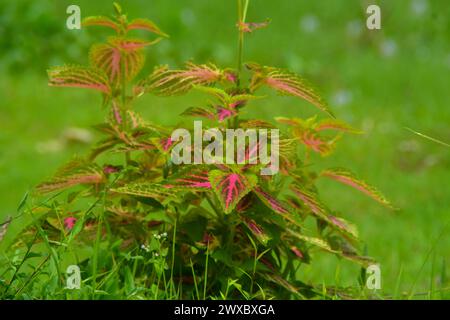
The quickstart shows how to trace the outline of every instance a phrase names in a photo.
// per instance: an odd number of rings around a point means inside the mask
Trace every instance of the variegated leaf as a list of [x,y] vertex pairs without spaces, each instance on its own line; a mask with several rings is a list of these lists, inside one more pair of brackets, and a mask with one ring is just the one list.
[[12,220],[13,219],[9,216],[6,220],[6,221],[0,224],[0,242],[2,241],[7,232],[9,226]]
[[245,176],[244,175],[232,172],[227,172],[219,170],[213,170],[209,172],[209,180],[216,195],[220,202],[225,213],[230,213],[235,208],[237,204],[245,195],[249,193],[256,184],[257,180],[256,176],[251,175]]
[[63,66],[51,68],[48,72],[50,86],[71,87],[76,87],[92,89],[100,91],[106,94],[110,94],[111,90],[107,77],[101,69],[79,66]]
[[305,189],[297,185],[291,185],[290,189],[294,192],[298,199],[302,201],[311,211],[315,215],[319,218],[323,220],[328,222],[328,216],[327,211],[325,207],[318,198],[317,194],[311,191]]
[[51,192],[56,190],[60,190],[80,184],[99,184],[105,181],[105,177],[102,168],[101,168],[95,164],[90,163],[84,160],[75,159],[63,167],[55,174],[53,178],[38,185],[37,187],[37,191],[43,193]]
[[142,68],[145,61],[145,57],[141,49],[151,43],[139,40],[122,39],[116,38],[111,38],[107,44],[97,44],[92,47],[90,53],[90,60],[92,65],[103,70],[109,78],[110,82],[115,84],[122,80],[122,73],[124,73],[126,81],[128,81],[134,78]]
[[346,132],[350,133],[359,134],[363,133],[363,132],[352,127],[344,122],[334,119],[325,119],[323,120],[318,122],[314,127],[315,131],[332,130]]
[[214,120],[216,116],[214,112],[214,111],[209,108],[197,107],[191,107],[187,109],[180,115],[184,116],[199,117],[206,118],[212,120]]
[[260,200],[267,206],[272,210],[280,214],[287,214],[288,210],[285,205],[260,187],[255,187],[254,190],[253,190]]
[[286,229],[289,234],[294,237],[309,244],[313,245],[322,249],[329,252],[336,253],[336,251],[331,248],[329,244],[325,241],[319,238],[307,236],[294,231],[290,229]]
[[253,219],[249,219],[243,218],[244,223],[260,243],[262,243],[265,247],[271,238],[264,230],[261,226],[256,223]]
[[156,69],[149,77],[149,78],[140,83],[135,89],[135,93],[139,94],[143,91],[147,92],[151,92],[157,95],[165,96],[183,94],[190,90],[195,85],[209,85],[219,81],[222,77],[222,71],[212,64],[206,65],[196,65],[192,63],[188,63],[186,69],[180,70],[169,70],[167,66],[163,66]]
[[297,137],[307,148],[312,150],[322,155],[322,156],[326,156],[330,154],[335,149],[337,140],[339,139],[339,135],[331,139],[325,138],[320,136],[312,130],[304,130],[297,128],[293,128],[293,135]]
[[176,195],[171,191],[163,186],[163,185],[151,182],[136,182],[124,186],[112,189],[110,190],[113,192],[124,194],[149,198],[152,198],[162,203],[172,200],[176,200]]
[[197,168],[189,166],[179,171],[172,176],[166,181],[164,183],[164,187],[169,189],[198,190],[206,190],[211,189],[211,184],[209,180],[208,169],[207,167],[203,167]]
[[108,27],[114,29],[118,34],[120,31],[121,27],[118,23],[111,19],[107,17],[101,16],[92,16],[85,18],[82,22],[82,26],[103,26]]
[[252,92],[262,85],[270,87],[283,94],[299,97],[309,102],[328,114],[333,117],[334,117],[333,113],[329,109],[326,103],[312,87],[302,78],[298,75],[289,71],[277,68],[260,66],[256,64],[249,64],[246,66],[254,72],[250,87]]
[[356,189],[369,196],[380,203],[390,208],[394,209],[393,205],[387,200],[383,194],[374,187],[369,185],[364,181],[357,178],[354,174],[347,170],[342,168],[333,168],[322,171],[321,176],[327,177],[329,178],[350,186]]
[[132,20],[130,23],[128,23],[126,30],[128,31],[137,29],[141,30],[145,30],[156,34],[160,36],[167,37],[169,36],[161,30],[155,23],[150,20],[141,18],[140,18]]
[[328,218],[331,223],[339,229],[352,236],[356,238],[358,238],[358,231],[355,225],[349,222],[342,218],[330,215]]

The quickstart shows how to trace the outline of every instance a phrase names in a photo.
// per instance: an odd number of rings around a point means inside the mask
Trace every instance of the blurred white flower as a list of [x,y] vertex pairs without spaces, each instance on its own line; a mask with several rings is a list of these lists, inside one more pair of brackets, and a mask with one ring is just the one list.
[[42,154],[49,153],[56,153],[61,151],[64,147],[64,143],[60,140],[56,139],[51,139],[53,140],[49,140],[42,142],[38,142],[36,145],[36,150],[37,152]]
[[426,0],[412,0],[411,3],[411,11],[417,16],[421,16],[425,14],[428,8],[428,1]]
[[85,144],[92,142],[93,138],[93,137],[90,131],[82,128],[74,127],[70,127],[66,129],[65,129],[63,133],[62,138],[67,142],[72,142],[87,143]]
[[362,131],[367,132],[368,132],[372,131],[375,125],[374,121],[373,119],[369,117],[370,118],[365,118],[362,123],[361,127]]
[[385,134],[392,133],[396,127],[392,122],[387,122],[387,121],[378,124],[378,131],[383,134]]
[[191,9],[187,8],[186,8],[182,10],[180,14],[180,18],[183,24],[187,26],[191,26],[196,23],[197,19],[195,14]]
[[313,15],[306,15],[302,17],[300,21],[300,29],[305,32],[308,33],[312,33],[316,31],[319,27],[319,21],[317,17]]
[[332,104],[333,106],[337,106],[338,107],[348,105],[353,100],[353,96],[351,92],[347,90],[338,90],[333,94],[331,98]]
[[381,48],[380,46],[381,53],[384,57],[389,58],[394,57],[392,56],[396,55],[398,47],[397,43],[393,40],[391,39],[387,39],[381,43]]
[[435,155],[428,155],[424,160],[424,165],[428,167],[431,167],[439,163],[439,158]]
[[348,22],[346,27],[348,36],[353,38],[357,38],[358,37],[363,33],[364,27],[363,23],[359,20],[353,20]]
[[420,146],[419,143],[415,140],[403,140],[405,141],[401,141],[398,146],[399,151],[404,152],[415,152],[419,151]]

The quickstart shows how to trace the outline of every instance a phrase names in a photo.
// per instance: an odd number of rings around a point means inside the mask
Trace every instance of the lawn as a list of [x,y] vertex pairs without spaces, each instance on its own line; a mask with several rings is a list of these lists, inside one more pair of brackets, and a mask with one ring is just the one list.
[[[382,30],[368,31],[365,26],[365,1],[280,1],[261,0],[251,1],[248,21],[271,19],[269,28],[247,35],[244,60],[285,67],[301,74],[317,86],[339,118],[364,131],[363,135],[345,136],[331,158],[313,157],[313,165],[318,167],[335,166],[349,167],[360,176],[383,191],[400,211],[390,211],[351,189],[328,181],[321,181],[320,186],[323,199],[356,224],[368,253],[380,263],[382,275],[382,293],[385,297],[398,296],[403,292],[419,298],[449,298],[450,282],[450,149],[413,134],[407,127],[450,143],[450,110],[448,90],[450,86],[450,7],[446,1],[378,1],[382,11]],[[75,155],[88,152],[88,144],[70,134],[70,128],[87,128],[102,121],[104,113],[99,107],[101,101],[99,95],[87,91],[47,87],[46,68],[63,62],[87,63],[87,53],[77,48],[77,38],[84,47],[98,38],[91,32],[65,30],[66,8],[70,1],[42,1],[38,4],[26,7],[26,16],[35,30],[27,30],[12,18],[21,5],[0,5],[0,25],[18,33],[5,35],[21,40],[1,43],[0,65],[4,75],[0,78],[0,172],[0,223],[9,215],[14,216],[16,208],[24,194]],[[141,16],[155,20],[171,37],[147,51],[147,66],[144,75],[154,64],[168,64],[175,68],[190,59],[199,63],[214,60],[220,66],[234,66],[236,58],[235,2],[217,1],[213,4],[206,1],[131,1],[124,6],[130,17]],[[306,282],[345,286],[356,285],[360,267],[333,257],[316,255],[310,265],[301,267],[299,273]],[[189,94],[181,98],[159,98],[148,95],[139,100],[137,108],[145,117],[157,123],[172,124],[183,120],[179,115],[186,107],[198,105],[202,100],[198,94]],[[306,117],[316,112],[308,103],[274,95],[270,103],[253,103],[246,109],[247,115],[270,120],[279,115]],[[111,9],[109,1],[77,1],[83,15],[108,14]],[[57,37],[50,33],[54,28],[38,23],[48,21],[50,26],[56,25]],[[71,53],[58,55],[50,51],[55,48]],[[27,50],[44,56],[30,56]]]

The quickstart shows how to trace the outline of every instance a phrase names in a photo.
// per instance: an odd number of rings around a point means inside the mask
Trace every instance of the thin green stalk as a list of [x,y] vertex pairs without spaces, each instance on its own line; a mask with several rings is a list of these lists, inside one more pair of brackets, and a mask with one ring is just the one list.
[[242,28],[242,26],[245,22],[248,8],[249,0],[241,0],[237,0],[238,8],[238,14],[239,24],[238,28],[239,32],[238,37],[238,56],[237,69],[238,73],[237,78],[237,87],[240,88],[240,80],[242,68],[243,55],[244,39],[244,32]]
[[174,286],[173,275],[174,266],[175,256],[175,243],[177,228],[177,224],[178,216],[177,219],[175,221],[173,234],[172,243],[172,260],[171,265],[170,284],[170,294],[173,295]]
[[209,252],[209,242],[208,240],[207,247],[206,257],[205,268],[204,281],[203,296],[203,300],[207,299],[206,298],[207,284],[208,274],[208,270]]
[[[249,3],[249,0],[237,0],[239,25],[238,26],[238,46],[237,69],[237,79],[236,86],[239,91],[241,84],[241,79],[243,59],[244,39],[244,34],[242,26],[245,22]],[[238,116],[236,116],[233,122],[233,126],[235,129],[238,127],[239,121]],[[242,1],[244,1],[244,5],[242,5]],[[230,124],[227,125],[230,127]]]
[[200,299],[196,277],[193,264],[192,259],[190,259],[192,275],[193,275],[193,278],[195,290],[197,296],[197,300],[201,300]]

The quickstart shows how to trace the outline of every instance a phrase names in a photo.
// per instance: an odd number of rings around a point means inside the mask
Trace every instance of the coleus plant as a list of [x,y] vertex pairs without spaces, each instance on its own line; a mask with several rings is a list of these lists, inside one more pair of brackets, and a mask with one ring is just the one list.
[[[83,26],[99,26],[109,28],[114,34],[104,43],[94,45],[90,52],[90,66],[58,66],[49,70],[50,86],[87,88],[99,92],[108,111],[106,122],[95,127],[104,137],[87,157],[75,159],[58,171],[53,178],[36,186],[40,194],[68,190],[51,198],[52,203],[33,209],[41,213],[39,229],[43,228],[52,239],[68,238],[81,247],[103,242],[109,248],[120,242],[120,250],[135,250],[152,243],[154,234],[168,233],[172,254],[167,255],[170,277],[174,287],[182,287],[181,298],[193,298],[198,285],[204,286],[204,297],[287,298],[310,297],[323,291],[314,286],[304,284],[296,271],[302,264],[309,263],[313,252],[322,251],[367,266],[373,260],[358,253],[358,234],[356,227],[322,203],[316,185],[317,179],[328,178],[356,188],[387,207],[393,207],[380,192],[343,168],[332,168],[316,173],[309,164],[311,152],[326,156],[334,150],[337,140],[345,133],[359,133],[355,129],[336,119],[322,98],[302,77],[284,69],[242,62],[244,35],[267,26],[268,22],[246,23],[248,0],[238,0],[238,24],[239,50],[237,68],[221,68],[212,63],[204,64],[187,63],[185,67],[173,70],[159,65],[149,76],[136,80],[145,62],[144,48],[154,45],[168,36],[148,19],[129,20],[116,3],[114,17],[90,17],[84,20]],[[263,86],[282,94],[305,100],[317,108],[326,118],[322,120],[278,117],[276,121],[284,126],[279,143],[280,172],[272,176],[261,176],[261,164],[189,164],[175,165],[171,160],[171,152],[178,142],[172,140],[171,134],[176,127],[166,127],[146,121],[132,108],[133,102],[144,94],[163,96],[182,95],[191,90],[199,90],[210,97],[203,106],[189,108],[181,115],[204,120],[210,128],[274,129],[277,125],[261,119],[242,119],[241,112],[249,103],[256,103],[265,97],[256,95]],[[152,41],[133,37],[134,29],[148,31],[153,37]],[[145,278],[149,271],[143,267],[134,276]],[[234,293],[226,295],[231,280],[235,287]],[[316,221],[316,231],[309,228],[308,220]],[[247,149],[246,160],[253,156],[256,150]]]

